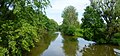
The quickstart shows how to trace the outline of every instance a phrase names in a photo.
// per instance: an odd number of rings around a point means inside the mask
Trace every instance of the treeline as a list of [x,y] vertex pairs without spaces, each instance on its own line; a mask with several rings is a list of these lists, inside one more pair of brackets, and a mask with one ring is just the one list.
[[0,56],[23,56],[24,52],[29,52],[32,47],[35,47],[35,43],[38,42],[41,37],[43,37],[43,35],[47,33],[52,31],[56,31],[58,25],[54,20],[47,18],[47,16],[45,14],[45,10],[47,6],[50,6],[50,1],[48,0],[33,0],[35,1],[29,0],[20,0],[22,1],[14,0],[1,0],[0,3]]
[[119,5],[120,7],[120,1],[118,0],[97,0],[99,1],[95,0],[90,0],[91,4],[88,6],[87,6],[83,15],[84,16],[81,20],[82,22],[79,26],[78,20],[77,22],[78,13],[74,10],[77,10],[72,7],[74,6],[69,6],[64,9],[62,16],[64,18],[63,20],[63,24],[61,26],[61,30],[64,34],[68,35],[72,35],[76,36],[75,34],[77,31],[77,35],[82,37],[88,40],[91,40],[96,42],[100,44],[113,44],[120,45],[120,10]]

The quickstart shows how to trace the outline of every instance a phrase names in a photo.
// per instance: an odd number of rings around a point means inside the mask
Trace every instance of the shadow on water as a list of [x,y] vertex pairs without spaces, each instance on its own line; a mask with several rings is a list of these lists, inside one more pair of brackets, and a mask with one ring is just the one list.
[[39,43],[37,43],[37,47],[33,48],[28,56],[115,56],[114,49],[113,51],[114,47],[116,49],[118,49],[120,46],[105,45],[94,45],[95,43],[96,42],[84,40],[83,38],[77,38],[73,36],[64,36],[60,34],[62,33],[58,32],[55,32],[55,34],[59,34],[57,36],[53,34],[54,35],[47,35],[41,39]]

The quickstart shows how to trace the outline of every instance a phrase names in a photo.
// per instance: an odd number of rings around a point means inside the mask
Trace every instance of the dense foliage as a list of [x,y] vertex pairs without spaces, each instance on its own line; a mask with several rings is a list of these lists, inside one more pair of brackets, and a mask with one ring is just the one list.
[[[81,32],[80,26],[78,20],[78,11],[77,13],[75,7],[71,6],[69,6],[65,8],[62,14],[63,22],[63,24],[61,26],[61,30],[64,34],[69,35],[73,35],[71,36],[78,35],[80,36],[80,34],[76,34],[77,31],[77,33],[80,32]],[[79,31],[78,30],[79,28]]]
[[91,5],[86,8],[84,14],[84,18],[82,20],[83,23],[82,24],[84,31],[84,35],[83,37],[88,39],[93,40],[99,43],[110,43],[119,44],[120,46],[120,40],[119,42],[120,38],[120,15],[119,10],[120,12],[119,8],[120,10],[119,6],[120,2],[119,4],[120,1],[118,0],[98,0],[100,1],[95,0],[91,0]]
[[87,6],[83,15],[84,16],[82,19],[82,24],[80,25],[78,21],[78,11],[77,13],[75,7],[71,6],[66,7],[63,12],[61,17],[63,18],[63,24],[58,28],[58,24],[53,20],[48,18],[45,14],[45,10],[47,6],[50,6],[50,1],[48,0],[20,0],[22,1],[14,0],[0,0],[0,56],[23,56],[24,52],[30,52],[31,47],[35,47],[35,43],[39,41],[47,33],[52,31],[56,31],[56,29],[59,29],[65,34],[67,35],[76,36],[81,36],[85,38],[86,39],[95,41],[98,43],[111,43],[120,45],[120,8],[120,0],[90,0],[91,2],[90,6]]
[[30,48],[35,47],[35,43],[39,41],[39,40],[44,34],[45,33],[51,31],[55,31],[57,26],[57,24],[54,20],[48,19],[46,15],[44,15],[45,11],[44,9],[48,6],[50,2],[48,1],[50,0],[33,0],[35,1],[27,0],[20,0],[22,1],[14,0],[1,0],[0,3],[0,56],[22,56],[26,51],[29,52],[30,50]]
[[[82,27],[80,27],[84,29],[83,36],[85,39],[93,40],[98,42],[101,41],[100,39],[103,39],[100,37],[105,37],[104,34],[105,29],[103,28],[105,28],[105,24],[101,17],[100,16],[99,12],[96,11],[98,10],[96,10],[91,6],[87,6],[89,7],[86,7],[84,14],[84,18],[82,18]],[[99,40],[100,41],[98,41],[98,40]]]

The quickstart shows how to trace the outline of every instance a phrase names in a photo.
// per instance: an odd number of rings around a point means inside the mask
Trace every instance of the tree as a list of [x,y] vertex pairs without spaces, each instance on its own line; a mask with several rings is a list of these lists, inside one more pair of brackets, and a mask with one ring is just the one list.
[[62,14],[63,21],[62,28],[63,33],[67,34],[68,35],[74,35],[75,31],[75,29],[79,27],[79,22],[77,21],[78,17],[78,11],[77,13],[75,7],[71,6],[69,6],[65,8]]
[[99,13],[100,11],[100,14],[103,19],[106,23],[106,38],[108,41],[108,42],[112,39],[114,34],[118,32],[118,26],[119,28],[118,20],[120,19],[119,15],[120,17],[120,15],[119,11],[118,13],[119,9],[117,9],[119,5],[118,6],[119,2],[118,0],[99,0],[101,1],[94,2],[94,4],[92,5],[96,5],[98,6],[92,6],[98,10]]
[[[82,24],[84,28],[87,27],[92,28],[88,30],[90,33],[94,32],[95,32],[95,33],[91,34],[90,35],[92,40],[93,39],[95,38],[93,36],[95,35],[96,36],[96,33],[98,33],[97,34],[101,34],[100,29],[97,30],[97,28],[102,27],[100,26],[105,26],[103,27],[101,28],[103,29],[105,30],[101,32],[105,34],[101,35],[105,37],[103,38],[104,37],[99,37],[101,38],[97,40],[96,38],[96,41],[100,41],[102,43],[111,43],[112,42],[113,43],[116,39],[117,42],[116,43],[120,42],[119,42],[120,38],[116,38],[115,36],[117,35],[118,37],[118,35],[120,31],[119,32],[120,26],[120,22],[119,24],[120,20],[119,22],[120,18],[120,16],[119,9],[120,11],[119,7],[120,1],[118,0],[91,0],[91,4],[90,7],[85,8],[88,10],[85,10],[84,17],[82,20],[83,22],[83,24]],[[94,31],[92,31],[93,29]],[[91,7],[93,8],[90,8]],[[96,31],[98,32],[96,32],[95,31]]]
[[102,36],[104,37],[102,33],[104,28],[106,28],[103,26],[105,26],[104,22],[101,17],[98,11],[96,10],[91,6],[87,6],[83,15],[84,17],[82,19],[82,25],[81,26],[83,27],[80,27],[84,29],[83,37],[85,37],[85,39],[94,40],[95,42],[98,38],[99,40],[101,35]]
[[78,11],[77,13],[75,7],[71,6],[69,6],[65,8],[62,14],[63,22],[63,24],[74,25],[75,25],[79,24],[77,20],[78,18]]

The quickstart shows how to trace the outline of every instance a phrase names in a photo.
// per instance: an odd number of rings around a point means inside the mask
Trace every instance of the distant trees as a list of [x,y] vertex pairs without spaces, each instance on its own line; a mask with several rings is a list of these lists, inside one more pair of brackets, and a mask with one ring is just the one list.
[[62,28],[62,32],[67,35],[75,35],[76,29],[80,27],[79,25],[78,18],[78,11],[77,13],[75,7],[71,6],[69,6],[65,8],[62,14],[63,21]]
[[49,19],[47,23],[46,21],[46,30],[49,31],[57,31],[58,30],[58,26],[57,21],[56,23],[53,19]]

